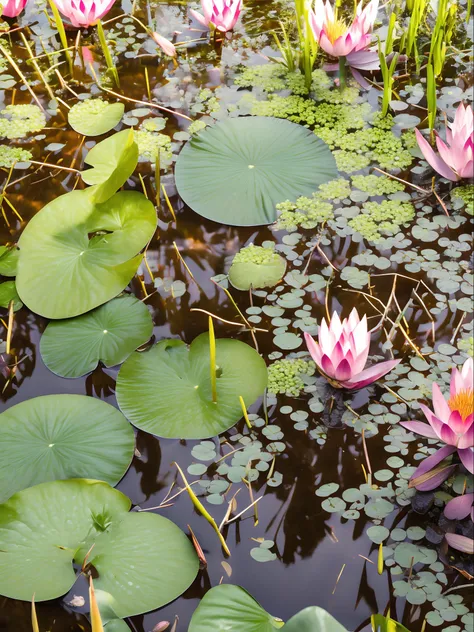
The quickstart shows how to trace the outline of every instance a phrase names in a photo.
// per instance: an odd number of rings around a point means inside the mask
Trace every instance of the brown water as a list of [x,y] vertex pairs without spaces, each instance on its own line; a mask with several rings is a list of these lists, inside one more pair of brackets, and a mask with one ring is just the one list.
[[[222,580],[244,586],[269,612],[285,620],[307,605],[318,605],[326,609],[351,631],[365,624],[373,612],[383,612],[390,603],[391,616],[418,632],[424,616],[423,609],[392,598],[389,574],[379,577],[376,566],[363,558],[376,559],[376,546],[363,534],[370,521],[362,515],[355,523],[323,511],[314,491],[323,483],[338,482],[342,489],[363,483],[361,464],[364,460],[361,437],[345,428],[329,430],[326,444],[321,446],[276,410],[270,410],[270,422],[283,426],[287,450],[278,457],[278,469],[283,475],[283,484],[276,488],[265,487],[262,480],[253,485],[255,496],[265,495],[259,504],[259,524],[255,527],[252,513],[228,526],[224,533],[232,554],[228,561],[233,573],[229,580],[222,565],[223,553],[211,527],[196,513],[187,495],[181,495],[170,508],[158,510],[186,531],[190,523],[206,555],[208,566],[180,598],[158,611],[130,619],[131,628],[137,632],[150,632],[157,622],[179,616],[178,632],[185,632],[192,613],[207,590]],[[146,254],[154,275],[184,280],[189,290],[182,298],[161,298],[147,273],[143,279],[149,297],[145,301],[153,313],[155,340],[172,337],[189,343],[207,328],[207,315],[189,310],[198,307],[233,321],[237,317],[225,294],[210,281],[210,276],[224,272],[226,259],[251,240],[258,244],[274,236],[267,228],[239,229],[207,222],[181,204],[169,175],[163,179],[178,217],[177,226],[164,221],[166,213],[161,209],[159,228]],[[14,372],[5,365],[1,410],[45,393],[75,393],[98,397],[115,406],[115,381],[117,370],[98,369],[85,378],[69,380],[56,377],[44,366],[39,351],[39,339],[48,321],[23,309],[15,315],[13,346],[18,363]],[[138,431],[135,460],[118,487],[141,509],[160,505],[177,475],[171,463],[177,461],[183,469],[192,462],[191,449],[195,442],[163,440]],[[26,222],[46,203],[75,186],[75,176],[44,168],[21,180],[22,172],[14,172],[19,182],[9,189],[9,197]],[[216,59],[207,60],[208,45],[199,44],[188,53],[192,71],[176,69],[182,89],[190,92],[231,80],[232,73]],[[147,101],[143,66],[149,69],[153,93],[161,103],[167,100],[161,85],[164,71],[156,57],[146,56],[124,61],[119,71],[125,95]],[[89,630],[88,618],[64,604],[75,594],[85,594],[81,580],[66,599],[37,605],[41,629],[55,632]],[[80,136],[69,129],[62,114],[49,121],[43,146],[55,142],[66,143],[60,164],[81,168],[87,148],[78,146]],[[248,0],[243,26],[252,36],[274,27],[280,2]],[[8,632],[30,632],[30,604],[0,598],[0,628]],[[184,23],[185,2],[140,5],[136,15],[145,20],[148,12],[177,25]],[[361,247],[337,236],[324,252],[340,270]],[[412,338],[422,346],[431,329],[419,304],[406,311]],[[275,540],[278,561],[260,564],[248,555],[256,537]],[[459,319],[459,313],[445,311],[436,322],[436,340],[449,340]],[[1,224],[1,243],[16,242],[25,224],[19,222],[4,205],[11,227]],[[337,279],[331,287],[330,310],[353,303],[356,295],[347,293]],[[402,507],[385,520],[385,526],[423,524],[424,518],[417,518]],[[369,441],[373,470],[384,468],[383,432]],[[69,83],[78,93],[86,90],[92,79],[77,65],[75,81]],[[390,293],[392,280],[374,279],[375,294],[385,303]],[[249,334],[236,334],[234,328],[216,322],[216,336],[235,336],[252,345]],[[396,292],[401,305],[407,304],[414,283],[401,281]],[[258,342],[264,357],[274,350],[271,334],[259,333]],[[150,196],[154,196],[152,172],[146,163],[139,168]],[[27,102],[27,93],[5,92],[5,104]],[[190,281],[172,245],[174,241],[198,283]],[[368,400],[366,390],[356,394],[350,405],[358,411]],[[312,314],[319,320],[325,313],[325,305],[314,295]],[[219,524],[226,511],[226,504],[208,507]],[[182,119],[170,117],[166,134],[185,127]],[[247,293],[233,292],[242,310],[250,306]],[[324,262],[316,252],[308,271],[317,273]],[[137,297],[144,298],[142,285],[135,279],[131,287]],[[14,34],[14,53],[24,59],[25,55]],[[36,160],[46,159],[41,146],[33,147]],[[254,54],[246,48],[236,53],[246,59]],[[65,90],[61,97],[72,104],[76,100]],[[384,391],[378,386],[371,401],[376,402]],[[447,570],[450,581],[458,581],[458,572]],[[249,503],[242,490],[239,511]],[[394,343],[401,348],[404,340],[398,333]],[[357,297],[356,306],[367,308],[362,298]],[[221,448],[221,455],[229,452],[229,444]],[[44,98],[40,84],[34,90]],[[124,2],[123,10],[129,12],[129,3]],[[48,159],[58,163],[58,154]],[[244,425],[241,421],[236,430],[243,431]],[[138,177],[133,184],[139,190]],[[22,69],[31,73],[23,62]]]

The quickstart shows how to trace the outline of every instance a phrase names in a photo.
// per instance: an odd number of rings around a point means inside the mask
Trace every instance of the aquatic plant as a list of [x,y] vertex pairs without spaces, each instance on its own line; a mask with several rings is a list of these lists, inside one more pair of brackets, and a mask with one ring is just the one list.
[[415,210],[413,206],[410,202],[402,202],[398,200],[383,200],[379,203],[375,202],[368,202],[364,203],[362,212],[348,222],[349,226],[358,232],[366,239],[370,241],[379,241],[383,234],[395,234],[403,224],[407,224],[415,218]]
[[328,326],[325,319],[322,319],[317,342],[305,331],[304,338],[309,351],[321,374],[336,388],[358,389],[368,385],[379,379],[399,364],[400,360],[392,360],[376,364],[364,370],[369,351],[371,335],[367,330],[367,318],[365,314],[361,321],[357,311],[354,307],[349,317],[341,322],[338,313],[334,312]]
[[106,15],[113,5],[116,0],[84,0],[78,3],[73,0],[52,0],[61,13],[69,20],[74,27],[81,28],[86,28],[97,24],[100,19]]
[[28,134],[32,132],[37,132],[43,129],[46,124],[46,118],[43,112],[37,105],[31,104],[19,104],[17,105],[9,105],[0,112],[2,116],[0,119],[0,136],[10,139],[23,138]]
[[407,429],[423,436],[440,441],[446,445],[423,461],[414,473],[411,479],[416,488],[425,491],[433,489],[440,485],[454,470],[457,465],[447,465],[443,467],[436,467],[444,460],[456,451],[462,463],[470,473],[474,473],[474,398],[473,386],[474,368],[474,362],[472,358],[467,358],[460,372],[456,366],[452,371],[450,386],[450,399],[446,400],[437,383],[433,382],[432,390],[434,413],[425,404],[419,404],[428,422],[408,421],[400,423]]
[[28,0],[7,0],[2,6],[1,15],[5,17],[17,17],[24,9]]
[[438,156],[418,129],[415,130],[419,147],[428,163],[442,176],[452,181],[457,181],[464,178],[472,178],[474,174],[474,142],[473,111],[471,106],[461,103],[457,108],[453,124],[446,124],[446,143],[436,134],[436,142],[439,154]]
[[190,13],[199,23],[207,28],[215,28],[219,31],[224,33],[232,30],[237,22],[242,8],[242,0],[201,0],[202,14],[192,9],[191,8]]
[[316,368],[314,362],[305,360],[298,358],[288,358],[274,361],[268,368],[268,392],[276,394],[285,394],[297,397],[304,388],[304,382],[301,376],[304,375],[312,376],[315,372]]
[[274,246],[270,247],[255,246],[254,243],[240,250],[235,256],[229,270],[229,281],[235,288],[243,290],[255,289],[275,286],[283,278],[286,268],[286,260],[275,252]]
[[291,233],[299,226],[306,229],[314,228],[319,225],[334,217],[333,208],[332,204],[321,199],[316,192],[312,198],[301,196],[294,202],[287,200],[276,205],[279,215],[277,220],[273,227],[276,230],[286,230]]
[[328,0],[324,4],[323,0],[315,0],[314,11],[310,11],[310,22],[315,38],[326,53],[333,57],[339,58],[340,85],[345,86],[345,62],[353,69],[371,70],[379,68],[379,57],[377,52],[369,49],[372,39],[371,34],[378,11],[378,0],[371,0],[363,10],[361,1],[357,7],[353,23],[349,26],[339,17]]
[[29,150],[23,149],[19,147],[11,147],[7,145],[0,145],[0,167],[4,167],[8,168],[12,167],[15,163],[20,162],[27,161],[32,158],[32,154]]
[[171,57],[176,57],[176,48],[172,42],[163,36],[156,32],[152,32],[152,38],[163,51],[167,55]]
[[68,122],[75,131],[86,136],[96,136],[104,134],[114,128],[120,121],[124,113],[124,105],[121,103],[110,103],[100,98],[90,98],[75,104],[68,112]]

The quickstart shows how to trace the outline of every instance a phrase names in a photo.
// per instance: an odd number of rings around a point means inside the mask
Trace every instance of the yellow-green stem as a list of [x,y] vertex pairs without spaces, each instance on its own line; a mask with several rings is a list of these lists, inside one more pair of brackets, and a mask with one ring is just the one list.
[[340,89],[343,90],[346,86],[346,60],[345,56],[341,56],[340,58],[339,56],[339,75]]
[[213,320],[211,316],[208,317],[209,327],[209,338],[210,360],[210,374],[212,394],[212,399],[213,403],[217,403],[217,390],[216,367],[216,346],[214,328],[213,324]]
[[247,425],[250,430],[253,428],[249,419],[247,409],[244,400],[242,396],[239,396],[239,399],[241,406],[244,418]]
[[69,52],[67,39],[65,30],[63,22],[60,14],[53,0],[49,0],[50,7],[53,14],[54,19],[58,32],[60,39],[68,64],[71,76],[73,73],[73,67],[72,58]]
[[97,30],[101,47],[106,61],[107,66],[114,78],[117,88],[120,84],[119,81],[119,77],[117,69],[113,61],[112,55],[109,48],[107,43],[105,33],[100,19],[97,23]]

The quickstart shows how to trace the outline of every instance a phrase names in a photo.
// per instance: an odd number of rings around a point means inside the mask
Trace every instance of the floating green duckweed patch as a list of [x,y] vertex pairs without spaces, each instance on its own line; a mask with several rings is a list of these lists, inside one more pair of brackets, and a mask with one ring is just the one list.
[[28,134],[41,131],[46,126],[46,119],[44,114],[40,108],[36,105],[30,104],[23,104],[19,105],[9,105],[0,112],[0,137],[4,137],[10,139],[21,138],[25,138]]
[[462,186],[457,186],[451,193],[451,198],[454,198],[454,201],[459,203],[459,200],[465,208],[466,206],[466,210],[470,215],[474,215],[474,185],[466,185]]
[[159,153],[161,159],[168,162],[172,159],[171,140],[169,136],[147,128],[147,127],[152,126],[152,122],[144,122],[139,129],[134,131],[134,137],[135,141],[138,146],[139,157],[141,161],[155,162]]
[[32,158],[32,153],[28,150],[18,147],[11,147],[7,145],[0,145],[0,167],[4,167],[8,168],[12,167],[15,163],[20,162],[26,162]]
[[370,196],[380,196],[395,193],[398,191],[403,191],[405,187],[403,184],[395,180],[382,175],[383,176],[367,175],[369,176],[358,175],[351,178],[353,185],[358,189],[366,193]]
[[303,375],[310,376],[314,375],[316,367],[314,362],[300,359],[284,359],[276,361],[269,365],[268,370],[268,392],[276,394],[285,394],[297,397],[304,388],[305,384],[302,378]]
[[300,197],[294,202],[287,200],[276,205],[276,208],[279,213],[278,219],[273,228],[276,230],[285,230],[289,232],[293,232],[300,226],[306,229],[312,229],[334,217],[332,204],[321,200],[317,194],[313,194],[313,198],[304,197]]
[[115,127],[120,121],[124,113],[124,105],[121,103],[109,103],[100,98],[87,99],[74,105],[68,112],[68,121],[72,128],[79,133],[88,136],[97,136],[106,133]]
[[407,224],[413,220],[415,216],[415,209],[411,203],[403,202],[396,200],[384,200],[380,203],[374,202],[366,202],[363,206],[363,211],[354,218],[349,221],[349,225],[366,239],[370,241],[376,241],[380,240],[383,234],[393,234],[397,232],[403,224]]
[[229,281],[236,288],[242,290],[247,290],[251,288],[257,289],[274,286],[283,278],[286,268],[286,260],[274,251],[274,247],[268,247],[256,246],[252,244],[240,250],[234,257],[229,273]]

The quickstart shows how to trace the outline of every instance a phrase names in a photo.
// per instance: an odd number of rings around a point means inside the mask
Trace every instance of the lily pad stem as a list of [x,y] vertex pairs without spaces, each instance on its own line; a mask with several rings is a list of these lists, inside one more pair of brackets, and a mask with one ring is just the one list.
[[339,56],[339,75],[340,89],[343,90],[346,86],[346,58],[345,56],[341,56],[340,58]]

